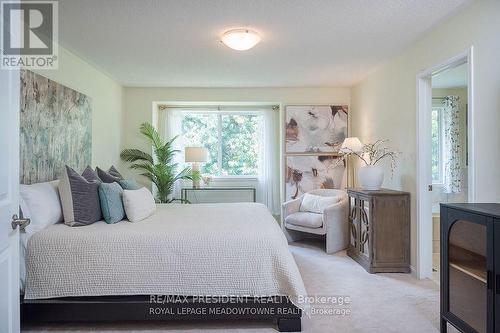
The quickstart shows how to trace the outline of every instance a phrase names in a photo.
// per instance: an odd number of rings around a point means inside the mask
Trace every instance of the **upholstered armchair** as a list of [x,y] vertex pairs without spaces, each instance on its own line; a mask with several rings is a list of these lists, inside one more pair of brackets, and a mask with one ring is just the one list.
[[328,189],[317,189],[307,193],[325,197],[339,197],[339,201],[324,208],[322,214],[305,211],[300,209],[304,195],[292,200],[286,202],[282,204],[282,228],[289,241],[294,241],[303,238],[307,238],[308,234],[321,235],[325,235],[326,241],[326,253],[334,253],[347,248],[349,235],[348,214],[348,196],[346,192],[342,190]]

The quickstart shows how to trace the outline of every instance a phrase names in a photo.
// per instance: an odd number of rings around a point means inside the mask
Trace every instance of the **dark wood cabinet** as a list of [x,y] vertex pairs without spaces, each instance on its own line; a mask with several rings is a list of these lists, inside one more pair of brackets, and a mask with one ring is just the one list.
[[500,204],[477,204],[441,204],[440,218],[441,224],[441,281],[441,332],[447,332],[447,322],[463,332],[470,332],[491,333],[500,331],[499,313],[500,309]]
[[410,273],[410,193],[385,189],[375,191],[369,191],[353,188],[347,190],[349,197],[349,211],[350,239],[347,254],[365,268],[369,273],[390,272]]

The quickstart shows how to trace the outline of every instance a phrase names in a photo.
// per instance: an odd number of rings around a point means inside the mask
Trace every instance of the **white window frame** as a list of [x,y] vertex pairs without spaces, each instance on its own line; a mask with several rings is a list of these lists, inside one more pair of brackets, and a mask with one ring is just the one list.
[[[260,115],[259,111],[240,110],[198,110],[194,109],[192,110],[182,110],[181,113],[182,115],[187,114],[217,114],[217,126],[218,148],[217,165],[219,172],[222,170],[222,116],[225,115]],[[218,181],[235,181],[240,180],[257,181],[259,177],[258,173],[257,175],[212,175],[213,180]]]
[[444,154],[444,146],[443,142],[444,132],[443,107],[439,106],[432,106],[432,111],[437,111],[438,115],[438,128],[439,132],[438,135],[439,155],[438,159],[439,169],[439,179],[436,180],[432,179],[432,185],[444,185],[444,162],[443,158]]

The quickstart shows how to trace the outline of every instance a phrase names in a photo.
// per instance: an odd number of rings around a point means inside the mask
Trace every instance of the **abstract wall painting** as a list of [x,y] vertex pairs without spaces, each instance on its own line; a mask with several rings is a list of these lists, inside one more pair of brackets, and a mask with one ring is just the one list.
[[296,155],[286,157],[285,174],[285,201],[297,198],[298,196],[315,189],[345,189],[347,180],[345,163],[337,161],[342,157],[323,155]]
[[21,108],[20,125],[20,184],[28,184],[58,179],[66,164],[81,172],[86,166],[91,164],[92,138],[92,112],[91,101],[89,97],[79,92],[30,71],[21,70],[21,99],[20,104]]
[[285,153],[337,153],[343,141],[347,136],[348,124],[348,105],[334,105],[330,106],[320,105],[311,105],[309,106],[286,106],[285,113],[286,128],[285,129]]

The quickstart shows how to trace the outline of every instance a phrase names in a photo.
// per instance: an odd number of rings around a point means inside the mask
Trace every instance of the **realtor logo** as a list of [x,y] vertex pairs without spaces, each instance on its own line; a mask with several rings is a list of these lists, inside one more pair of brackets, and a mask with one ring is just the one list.
[[2,22],[1,45],[1,69],[7,69],[25,68],[30,69],[57,69],[58,33],[58,1],[1,1],[1,18]]

